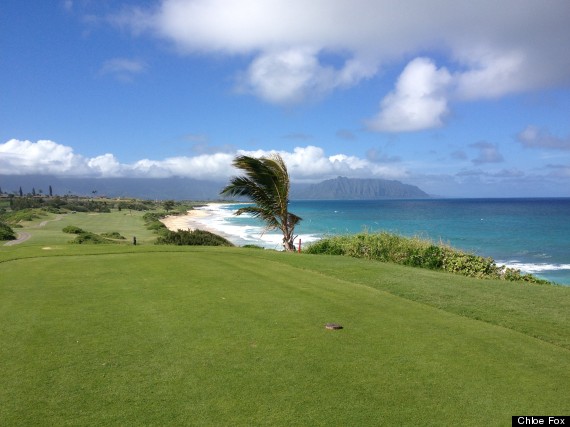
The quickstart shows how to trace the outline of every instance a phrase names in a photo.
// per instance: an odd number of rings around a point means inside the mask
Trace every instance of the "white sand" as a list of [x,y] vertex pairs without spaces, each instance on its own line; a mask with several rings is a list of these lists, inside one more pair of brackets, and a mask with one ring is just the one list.
[[200,210],[189,210],[186,215],[172,215],[161,219],[160,221],[171,231],[186,230],[204,229],[204,225],[196,219],[201,218],[209,217],[209,215],[206,211]]
[[168,229],[172,231],[185,230],[192,231],[197,229],[207,231],[223,237],[235,244],[239,244],[239,238],[215,227],[211,226],[211,222],[205,221],[215,217],[215,213],[207,207],[216,205],[215,203],[211,203],[204,208],[190,210],[184,215],[173,215],[165,217],[160,220]]
[[[227,206],[227,203],[211,203],[193,210],[188,211],[186,215],[172,215],[160,220],[170,231],[201,229],[222,236],[237,246],[241,246],[247,244],[253,244],[264,247],[268,249],[283,250],[282,243],[282,234],[277,230],[267,231],[262,224],[258,226],[246,225],[247,226],[228,223],[225,219],[231,216],[231,212],[226,209],[220,209],[221,206]],[[306,244],[312,241],[318,240],[319,237],[312,235],[301,235],[302,241]]]

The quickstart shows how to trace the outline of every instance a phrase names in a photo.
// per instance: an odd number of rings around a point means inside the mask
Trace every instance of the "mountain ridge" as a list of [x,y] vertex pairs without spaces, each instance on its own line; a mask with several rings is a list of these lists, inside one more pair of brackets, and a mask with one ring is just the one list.
[[368,179],[349,178],[339,176],[338,178],[326,180],[316,184],[307,184],[302,187],[291,187],[292,199],[321,200],[365,200],[388,199],[411,198],[429,198],[430,196],[418,187],[413,185],[407,184],[394,180],[376,179],[378,178]]
[[[19,194],[20,187],[24,195],[33,193],[48,195],[50,186],[54,195],[64,196],[69,194],[85,196],[130,197],[145,199],[174,200],[220,200],[219,191],[228,183],[177,177],[163,178],[76,178],[41,175],[0,175],[0,188],[3,193]],[[338,177],[313,184],[302,184],[292,183],[291,188],[291,200],[332,200],[336,199],[359,200],[414,198],[426,198],[431,197],[418,187],[393,180]]]

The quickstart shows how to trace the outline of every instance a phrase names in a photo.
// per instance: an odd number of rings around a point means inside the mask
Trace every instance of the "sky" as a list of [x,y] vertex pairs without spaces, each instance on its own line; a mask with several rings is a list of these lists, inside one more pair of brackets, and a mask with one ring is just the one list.
[[70,177],[181,177],[225,181],[238,172],[230,164],[237,154],[264,156],[279,152],[286,162],[292,182],[316,182],[337,177],[393,179],[418,186],[430,194],[449,197],[570,197],[570,2],[566,0],[173,0],[7,0],[0,3],[0,175],[43,174]]

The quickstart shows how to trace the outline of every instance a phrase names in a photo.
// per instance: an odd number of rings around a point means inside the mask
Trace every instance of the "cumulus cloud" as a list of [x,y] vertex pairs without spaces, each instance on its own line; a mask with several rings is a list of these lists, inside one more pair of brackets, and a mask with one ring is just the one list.
[[525,90],[525,86],[532,87],[530,79],[521,78],[526,66],[525,55],[523,51],[498,52],[488,49],[478,50],[468,53],[462,53],[463,62],[468,65],[468,70],[455,73],[456,85],[454,97],[468,100],[499,97],[507,94]]
[[374,66],[363,64],[353,60],[347,62],[343,68],[339,69],[321,64],[314,49],[306,48],[290,48],[290,49],[262,54],[256,57],[240,80],[240,91],[251,93],[271,103],[286,105],[296,104],[321,97],[338,87],[347,87],[357,84],[360,80],[372,76],[376,71]]
[[[231,152],[204,153],[193,156],[172,157],[160,160],[142,159],[130,164],[122,163],[113,155],[109,153],[90,158],[74,153],[73,148],[47,140],[33,142],[13,139],[0,145],[0,175],[17,175],[40,174],[48,175],[107,178],[114,177],[147,178],[186,177],[207,180],[226,180],[230,175],[238,173],[231,165],[235,154],[244,154],[258,157],[270,155],[277,152],[260,150],[254,151],[239,150]],[[344,175],[354,177],[404,178],[408,174],[402,167],[367,160],[343,154],[326,155],[322,148],[313,146],[295,148],[292,152],[280,151],[288,166],[289,171],[293,180],[302,181],[319,180]]]
[[369,160],[343,154],[326,155],[322,148],[314,146],[309,146],[305,147],[296,147],[293,152],[256,150],[257,151],[240,151],[240,153],[257,157],[266,156],[275,153],[279,153],[287,164],[288,170],[293,180],[302,181],[312,181],[333,178],[341,175],[353,177],[367,178],[372,177],[396,179],[405,177],[409,174],[404,168],[389,164],[375,163]]
[[570,136],[563,138],[553,135],[546,129],[542,129],[535,126],[529,126],[517,135],[517,139],[524,147],[531,148],[558,149],[556,150],[570,150]]
[[[547,6],[534,0],[504,0],[500,2],[459,2],[451,0],[397,2],[393,0],[263,0],[161,0],[155,8],[138,7],[126,10],[112,18],[113,22],[130,27],[136,34],[147,33],[169,41],[185,54],[241,55],[251,61],[243,72],[240,84],[242,90],[274,104],[289,105],[321,97],[336,89],[350,87],[369,77],[377,75],[383,64],[391,64],[405,57],[438,55],[449,70],[424,67],[424,76],[431,76],[434,92],[428,93],[427,98],[404,101],[398,88],[385,98],[375,127],[380,130],[410,130],[440,126],[448,109],[447,98],[436,89],[450,78],[446,74],[453,75],[453,90],[449,96],[460,101],[496,97],[511,93],[569,83],[570,79],[570,57],[566,51],[570,41],[570,26],[566,25],[570,12],[570,2],[563,0],[550,0]],[[326,62],[329,55],[337,56],[336,66]],[[430,104],[435,110],[430,116],[425,111]]]
[[73,175],[87,172],[88,168],[84,158],[74,153],[71,147],[61,145],[49,140],[40,140],[35,143],[28,141],[23,141],[12,139],[3,144],[0,144],[0,174],[4,174],[8,175],[13,174],[17,175],[34,174],[69,174]]
[[408,64],[398,79],[395,90],[386,96],[381,103],[381,109],[378,115],[367,122],[369,128],[377,131],[398,132],[415,131],[442,126],[444,117],[448,114],[448,104],[445,93],[452,79],[450,73],[444,68],[438,69],[430,59],[424,58],[416,58]]

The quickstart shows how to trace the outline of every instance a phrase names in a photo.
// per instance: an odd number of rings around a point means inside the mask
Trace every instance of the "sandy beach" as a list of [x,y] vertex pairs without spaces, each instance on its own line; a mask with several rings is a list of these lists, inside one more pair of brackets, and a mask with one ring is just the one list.
[[186,230],[204,229],[204,223],[199,222],[199,218],[206,218],[210,216],[206,211],[194,209],[187,211],[186,215],[171,215],[161,219],[160,221],[171,231]]
[[191,231],[198,229],[207,231],[221,236],[227,239],[237,245],[241,244],[239,237],[234,234],[230,233],[216,225],[216,219],[219,219],[219,212],[218,207],[223,204],[217,203],[210,203],[208,205],[187,211],[186,215],[170,215],[160,220],[170,231],[187,230]]
[[[228,221],[232,216],[233,208],[237,209],[237,205],[231,205],[224,203],[210,203],[208,204],[188,211],[186,215],[173,215],[165,217],[161,221],[170,231],[185,230],[193,230],[198,229],[207,231],[224,237],[237,246],[242,246],[248,244],[252,244],[263,247],[267,249],[283,250],[282,243],[282,234],[277,230],[273,230],[269,231],[265,229],[263,224],[255,225],[250,224],[246,225],[233,223]],[[318,239],[318,237],[311,235],[301,235],[303,242],[307,243]],[[228,209],[229,205],[232,209]]]

